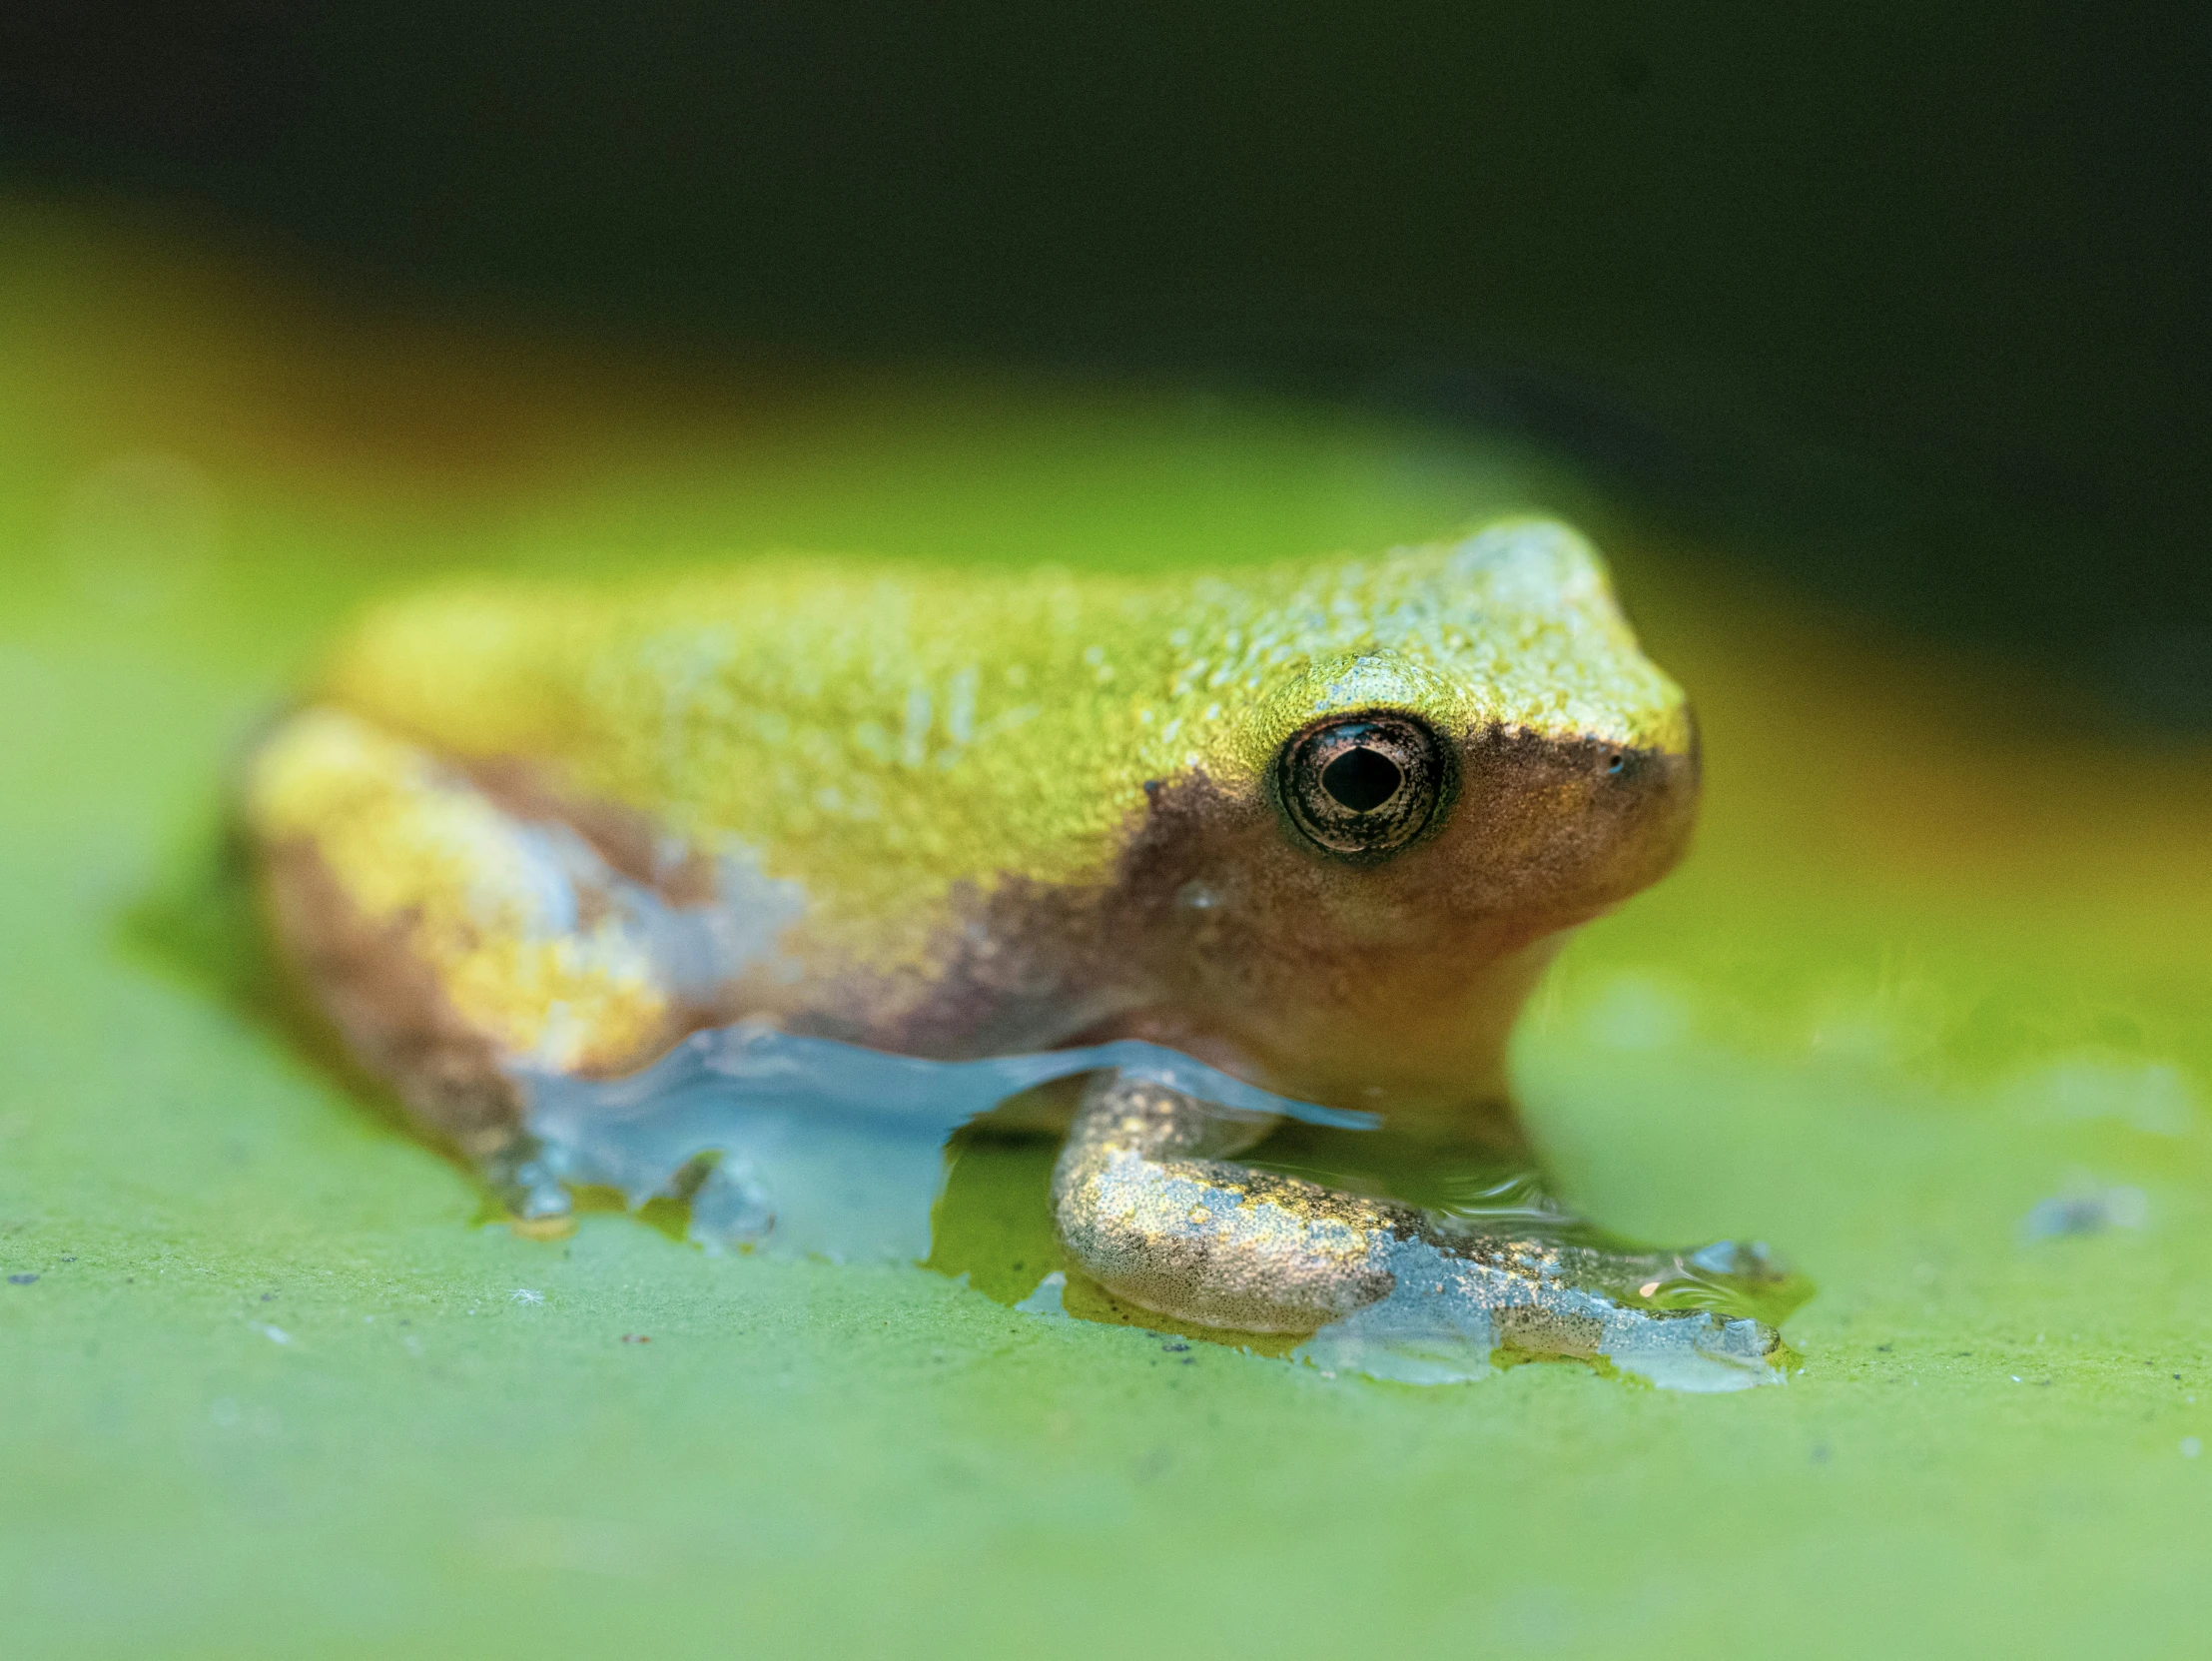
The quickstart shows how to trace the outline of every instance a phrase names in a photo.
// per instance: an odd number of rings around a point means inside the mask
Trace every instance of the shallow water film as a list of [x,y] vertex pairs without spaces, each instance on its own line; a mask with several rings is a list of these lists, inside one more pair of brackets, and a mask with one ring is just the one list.
[[[961,1063],[936,1063],[743,1025],[695,1034],[662,1061],[632,1078],[603,1082],[543,1075],[529,1080],[528,1142],[486,1175],[523,1230],[541,1234],[573,1213],[575,1190],[609,1189],[633,1212],[664,1202],[681,1208],[684,1238],[707,1249],[812,1254],[840,1262],[934,1260],[932,1217],[954,1238],[963,1224],[944,1210],[947,1145],[1013,1097],[1053,1081],[1107,1072],[1188,1096],[1211,1118],[1267,1121],[1389,1143],[1379,1117],[1285,1100],[1160,1046],[1131,1042]],[[1453,1196],[1401,1234],[1377,1234],[1372,1254],[1390,1289],[1360,1309],[1321,1326],[1290,1353],[1319,1367],[1414,1383],[1464,1383],[1520,1359],[1582,1359],[1673,1388],[1712,1391],[1783,1381],[1791,1361],[1775,1330],[1812,1289],[1773,1261],[1765,1246],[1724,1242],[1670,1254],[1607,1240],[1543,1193],[1533,1173],[1462,1159],[1418,1145],[1418,1181]],[[1052,1239],[1044,1188],[1030,1189],[1040,1231],[1023,1249],[1037,1266],[1016,1306],[1027,1307],[1048,1276],[1064,1291],[1074,1267]],[[1297,1175],[1333,1187],[1346,1182],[1308,1136]],[[1231,1344],[1252,1333],[1169,1321],[1179,1329]],[[1146,1314],[1095,1286],[1089,1289],[1124,1322]],[[1382,1160],[1346,1148],[1344,1157],[1371,1173]],[[1252,1164],[1284,1171],[1263,1141]],[[1073,1312],[1055,1295],[1040,1312]]]
[[1199,1095],[1224,1117],[1284,1117],[1347,1129],[1374,1129],[1376,1117],[1282,1099],[1173,1051],[1135,1041],[956,1063],[933,1062],[744,1024],[692,1035],[654,1066],[631,1078],[604,1082],[553,1076],[530,1078],[526,1123],[538,1146],[527,1165],[495,1173],[525,1224],[568,1211],[561,1184],[613,1188],[635,1209],[656,1198],[682,1198],[692,1210],[691,1238],[712,1249],[761,1246],[826,1256],[917,1260],[929,1253],[928,1216],[939,1194],[945,1147],[956,1132],[1010,1099],[1052,1081],[1107,1070]]
[[[2212,823],[2212,756],[2185,741],[2112,734],[2062,679],[1855,627],[1665,535],[1538,456],[1372,414],[1158,385],[764,374],[744,399],[665,373],[358,315],[253,269],[41,215],[0,220],[0,1604],[11,1654],[227,1657],[768,1648],[975,1655],[1168,1639],[1244,1653],[1494,1647],[1535,1655],[1707,1656],[1742,1633],[1810,1657],[1911,1654],[2192,1653],[2212,1536],[2212,970],[2203,827]],[[1565,511],[1609,547],[1640,630],[1698,699],[1710,788],[1698,845],[1676,876],[1576,937],[1518,1030],[1513,1077],[1557,1202],[1634,1242],[1766,1241],[1821,1288],[1781,1325],[1802,1363],[1783,1386],[1696,1397],[1569,1364],[1507,1365],[1473,1386],[1411,1388],[1293,1354],[1311,1333],[1219,1344],[1111,1302],[1058,1266],[1045,1202],[1060,1141],[987,1119],[915,1139],[935,1211],[882,1261],[698,1248],[679,1204],[584,1190],[566,1238],[537,1241],[490,1222],[475,1174],[422,1145],[295,1019],[220,831],[224,773],[360,606],[457,568],[623,571],[795,546],[874,549],[888,557],[1133,569],[1400,541],[1520,505]],[[1253,1155],[1269,1168],[1428,1208],[1554,1218],[1545,1198],[1390,1147],[1388,1134],[1290,1123]]]

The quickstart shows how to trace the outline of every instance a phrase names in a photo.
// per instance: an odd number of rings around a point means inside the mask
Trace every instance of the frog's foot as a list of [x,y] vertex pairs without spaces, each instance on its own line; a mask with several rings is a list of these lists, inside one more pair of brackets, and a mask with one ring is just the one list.
[[1577,1228],[1518,1226],[1500,1233],[1472,1220],[1366,1198],[1233,1162],[1267,1127],[1221,1117],[1192,1096],[1141,1080],[1108,1076],[1091,1089],[1055,1171],[1052,1196],[1057,1233],[1075,1264],[1118,1297],[1184,1322],[1250,1331],[1315,1333],[1300,1352],[1320,1365],[1427,1383],[1479,1376],[1504,1357],[1577,1357],[1682,1388],[1734,1388],[1778,1378],[1784,1352],[1775,1325],[1806,1292],[1755,1249],[1727,1245],[1691,1254],[1623,1250],[1576,1241]]

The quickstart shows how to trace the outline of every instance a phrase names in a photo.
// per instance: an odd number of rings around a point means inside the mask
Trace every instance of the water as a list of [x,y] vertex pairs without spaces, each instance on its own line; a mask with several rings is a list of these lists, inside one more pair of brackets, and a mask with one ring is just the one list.
[[1725,1242],[1691,1252],[1652,1252],[1594,1230],[1544,1191],[1534,1174],[1386,1132],[1377,1116],[1286,1100],[1163,1047],[1135,1042],[955,1063],[925,1061],[746,1024],[695,1034],[653,1066],[624,1080],[592,1081],[547,1074],[526,1077],[528,1146],[493,1178],[517,1216],[541,1224],[567,1215],[575,1188],[613,1190],[632,1211],[673,1201],[687,1208],[686,1234],[708,1252],[763,1251],[851,1260],[925,1260],[1032,1314],[1112,1320],[1238,1344],[1252,1341],[1125,1306],[1062,1264],[1044,1197],[1057,1144],[1036,1137],[975,1144],[970,1128],[1005,1101],[1056,1081],[1110,1069],[1184,1092],[1228,1119],[1283,1121],[1249,1164],[1425,1207],[1433,1225],[1416,1238],[1382,1242],[1395,1289],[1386,1297],[1307,1336],[1258,1345],[1322,1368],[1412,1383],[1464,1382],[1521,1359],[1570,1357],[1675,1389],[1732,1389],[1781,1380],[1790,1361],[1774,1330],[1811,1289],[1757,1246]]
[[[1576,1358],[1668,1388],[1705,1392],[1731,1391],[1785,1380],[1791,1357],[1772,1328],[1752,1313],[1712,1307],[1670,1302],[1607,1288],[1608,1273],[1581,1271],[1574,1254],[1537,1236],[1511,1242],[1500,1264],[1444,1250],[1425,1241],[1402,1242],[1390,1256],[1396,1284],[1389,1296],[1319,1330],[1292,1353],[1330,1372],[1351,1370],[1402,1382],[1430,1384],[1473,1380],[1518,1360]],[[1761,1248],[1723,1242],[1692,1256],[1743,1257],[1744,1304],[1774,1297],[1788,1277]],[[1699,1284],[1714,1291],[1721,1276],[1708,1269]]]
[[694,1034],[652,1067],[628,1078],[600,1082],[544,1073],[526,1077],[527,1126],[538,1147],[504,1179],[519,1216],[533,1220],[566,1213],[566,1187],[589,1185],[617,1190],[634,1210],[659,1197],[689,1202],[690,1238],[710,1251],[769,1248],[838,1259],[920,1259],[930,1253],[930,1212],[944,1184],[944,1148],[955,1132],[1010,1098],[1055,1080],[1112,1069],[1202,1098],[1228,1118],[1282,1117],[1323,1127],[1366,1131],[1380,1125],[1375,1115],[1323,1108],[1278,1097],[1174,1051],[1137,1041],[956,1063],[921,1060],[744,1024]]

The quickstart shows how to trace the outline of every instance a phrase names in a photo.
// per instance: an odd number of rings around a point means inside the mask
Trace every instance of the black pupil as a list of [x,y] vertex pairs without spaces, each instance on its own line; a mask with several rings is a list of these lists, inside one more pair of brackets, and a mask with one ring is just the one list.
[[1319,778],[1323,789],[1340,805],[1354,812],[1365,813],[1384,805],[1398,792],[1403,780],[1402,770],[1390,758],[1368,747],[1354,747],[1340,754],[1323,769]]

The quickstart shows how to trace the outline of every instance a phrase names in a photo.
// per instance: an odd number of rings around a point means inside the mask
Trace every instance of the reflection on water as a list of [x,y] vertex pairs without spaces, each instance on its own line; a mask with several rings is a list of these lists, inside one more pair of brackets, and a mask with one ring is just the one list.
[[[1756,1245],[1725,1242],[1690,1252],[1654,1251],[1617,1239],[1575,1217],[1528,1172],[1447,1144],[1386,1129],[1376,1117],[1284,1100],[1171,1050],[1136,1042],[956,1063],[922,1061],[746,1024],[695,1035],[649,1070],[614,1082],[539,1075],[528,1080],[530,1143],[489,1176],[525,1226],[558,1225],[583,1191],[616,1194],[627,1209],[665,1223],[673,1211],[687,1237],[709,1250],[765,1250],[841,1259],[920,1260],[1028,1313],[1134,1325],[1301,1358],[1323,1369],[1421,1383],[1468,1380],[1520,1359],[1570,1357],[1681,1389],[1731,1389],[1781,1379],[1790,1360],[1774,1329],[1812,1290]],[[1381,1244],[1394,1290],[1315,1333],[1256,1335],[1192,1326],[1120,1301],[1072,1269],[1054,1237],[1048,1198],[1058,1139],[1010,1132],[993,1110],[1019,1096],[1046,1122],[1065,1118],[1072,1099],[1053,1100],[1053,1084],[1111,1069],[1187,1094],[1228,1119],[1277,1118],[1280,1125],[1244,1163],[1352,1193],[1423,1208],[1424,1226]]]

